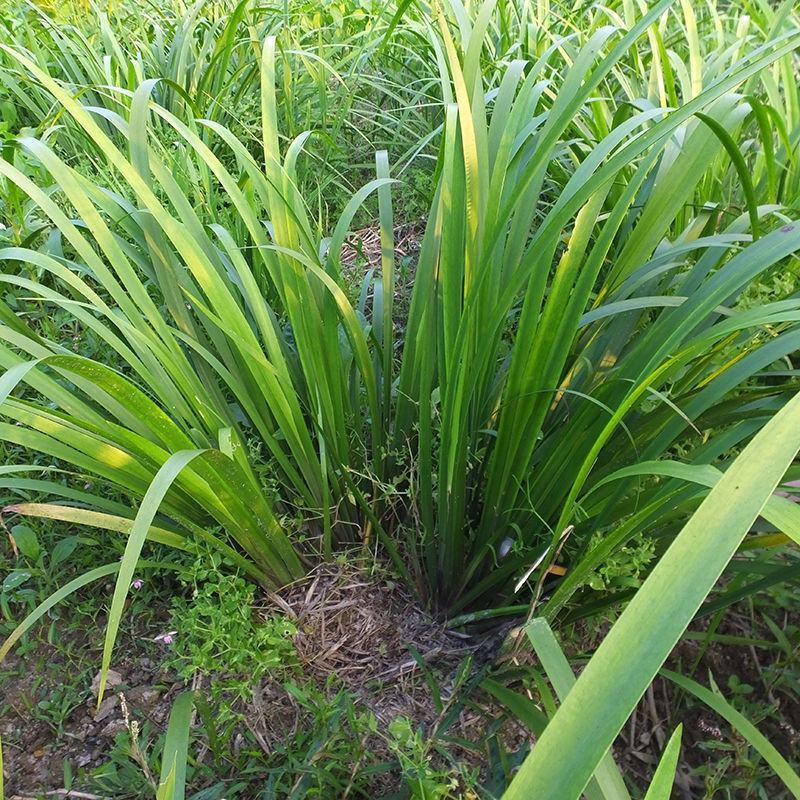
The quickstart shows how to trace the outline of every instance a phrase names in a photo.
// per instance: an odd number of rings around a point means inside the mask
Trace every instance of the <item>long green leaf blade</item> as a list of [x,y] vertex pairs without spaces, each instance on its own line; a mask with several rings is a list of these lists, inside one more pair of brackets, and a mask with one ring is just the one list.
[[[780,411],[741,453],[682,530],[604,640],[506,792],[507,800],[535,797],[539,800],[576,800],[606,751],[720,575],[788,468],[800,447],[800,394]],[[593,720],[592,736],[585,736],[585,720]],[[572,745],[579,740],[584,744],[580,749]]]

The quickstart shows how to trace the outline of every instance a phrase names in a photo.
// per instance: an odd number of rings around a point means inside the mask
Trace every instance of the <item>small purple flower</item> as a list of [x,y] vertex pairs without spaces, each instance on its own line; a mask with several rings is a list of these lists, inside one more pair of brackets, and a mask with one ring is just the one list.
[[141,589],[144,583],[143,579],[137,578],[133,580],[132,584],[131,584],[133,589],[137,590]]
[[170,645],[174,641],[174,637],[177,635],[177,631],[169,631],[171,632],[162,633],[155,637],[153,641],[161,642],[166,645]]

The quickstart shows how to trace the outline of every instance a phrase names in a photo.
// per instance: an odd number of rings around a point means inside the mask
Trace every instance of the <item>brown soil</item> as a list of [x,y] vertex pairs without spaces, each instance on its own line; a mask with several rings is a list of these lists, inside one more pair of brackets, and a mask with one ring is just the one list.
[[[378,268],[381,262],[380,226],[376,224],[354,231],[348,235],[343,247],[341,261],[346,274],[356,277],[359,266]],[[394,253],[397,260],[410,255],[414,255],[419,251],[420,243],[425,224],[424,220],[420,220],[396,225],[394,229]]]
[[[651,776],[655,755],[660,755],[664,742],[679,722],[683,724],[682,755],[673,796],[677,800],[690,800],[701,793],[702,785],[690,776],[691,770],[705,764],[716,764],[725,753],[712,751],[702,745],[711,741],[744,743],[743,739],[710,709],[690,697],[688,710],[678,710],[675,703],[681,692],[668,679],[658,676],[620,736],[621,763],[629,776]],[[800,750],[800,698],[796,694],[772,691],[764,676],[765,669],[780,657],[780,651],[773,647],[767,650],[746,646],[716,643],[704,650],[701,641],[683,639],[671,654],[666,666],[677,672],[687,673],[701,655],[693,679],[708,687],[709,675],[729,699],[728,681],[732,676],[753,687],[752,700],[771,705],[774,711],[761,720],[752,720],[772,744],[797,767]],[[733,607],[725,616],[716,632],[741,637],[762,637],[767,641],[774,640],[768,629],[754,629],[754,621]],[[764,781],[771,800],[792,797],[783,783],[775,776]],[[707,631],[708,620],[701,620],[690,626],[693,631]],[[794,613],[795,625],[800,616]]]
[[[368,748],[379,760],[391,758],[385,734],[388,724],[399,715],[409,718],[414,726],[433,733],[458,697],[452,692],[454,676],[464,659],[470,658],[474,667],[490,662],[510,626],[497,628],[494,635],[475,639],[448,631],[443,624],[426,613],[396,581],[364,571],[361,564],[320,565],[301,581],[267,598],[254,610],[258,614],[284,613],[294,619],[298,629],[295,644],[304,679],[314,682],[320,690],[333,694],[342,685],[376,715],[378,731]],[[105,761],[115,736],[126,729],[119,697],[123,693],[133,718],[149,721],[155,731],[164,731],[173,697],[184,685],[161,671],[157,662],[137,652],[137,637],[130,637],[117,649],[105,701],[96,714],[96,693],[87,690],[85,699],[70,715],[60,736],[45,722],[32,718],[24,709],[47,697],[51,686],[36,686],[35,675],[21,668],[55,652],[45,644],[21,661],[12,657],[2,666],[6,675],[1,706],[9,710],[0,720],[5,759],[6,797],[16,800],[47,792],[51,797],[63,795],[63,762],[66,757],[75,767],[94,768]],[[266,680],[254,687],[252,704],[245,710],[245,724],[266,754],[304,723],[306,712],[278,681]],[[478,705],[461,708],[448,733],[467,740],[479,738],[488,718]],[[516,748],[528,735],[511,719],[504,726],[504,737],[511,748]],[[480,768],[482,758],[473,750],[455,747],[454,754],[467,765]],[[435,674],[445,708],[435,708],[426,674]],[[397,790],[398,774],[389,774],[376,781],[376,792]],[[85,654],[90,664],[100,663],[96,646]],[[487,700],[481,705],[486,712],[499,716],[500,710]],[[149,643],[151,636],[141,631],[140,641]],[[338,678],[332,686],[329,679],[332,674]]]
[[[698,767],[719,765],[726,752],[710,750],[709,742],[746,744],[743,738],[699,700],[685,694],[666,678],[657,676],[636,708],[614,744],[614,757],[624,774],[642,787],[649,785],[654,770],[660,759],[665,743],[678,724],[682,723],[681,754],[672,796],[673,800],[689,800],[704,796],[703,783],[693,773]],[[669,669],[687,676],[697,663],[691,678],[708,687],[710,675],[724,695],[730,699],[728,680],[733,676],[755,688],[750,699],[756,703],[770,704],[775,710],[763,719],[751,720],[773,745],[797,767],[800,750],[800,696],[786,691],[774,693],[767,688],[765,673],[780,662],[781,652],[774,646],[768,649],[716,642],[707,647],[697,639],[683,638],[670,655],[665,665]],[[729,608],[716,630],[718,634],[775,641],[766,625],[744,614],[746,607],[745,603]],[[593,650],[606,634],[610,624],[594,625],[589,621],[579,637]],[[771,800],[787,800],[792,796],[776,776],[764,779]],[[774,620],[782,628],[800,623],[800,611],[796,611],[781,620]],[[693,632],[705,632],[708,628],[708,617],[694,622],[688,629]]]
[[[323,690],[336,691],[328,682],[333,674],[337,679],[334,687],[343,686],[376,715],[378,734],[370,739],[367,747],[380,760],[392,758],[384,737],[390,722],[398,717],[408,717],[415,729],[422,727],[430,737],[436,734],[443,720],[462,697],[453,687],[459,667],[469,657],[473,671],[492,660],[511,625],[499,626],[491,636],[470,637],[447,630],[442,622],[427,614],[396,580],[369,574],[363,566],[353,562],[320,565],[301,581],[267,601],[261,613],[275,613],[276,605],[296,623],[298,631],[294,641],[304,676]],[[304,713],[292,696],[276,683],[267,681],[257,689],[247,725],[266,752],[302,724]],[[446,733],[468,741],[477,740],[485,731],[489,718],[502,712],[489,698],[481,698],[481,705],[463,705]],[[529,734],[513,720],[508,720],[500,731],[509,749],[517,749]],[[456,746],[450,749],[466,767],[485,768],[484,757],[476,750]],[[396,774],[390,774],[373,787],[377,796],[398,789]],[[433,674],[444,706],[439,710],[434,704],[427,676]]]
[[[3,666],[4,673],[12,675],[3,680],[0,707],[7,709],[0,719],[0,734],[2,738],[6,796],[11,800],[30,797],[45,792],[55,796],[64,783],[64,761],[68,760],[73,767],[95,768],[104,762],[115,737],[126,729],[119,697],[124,695],[128,707],[139,720],[148,720],[157,731],[165,727],[173,696],[181,686],[169,680],[152,658],[132,652],[115,660],[115,669],[110,672],[105,697],[99,709],[96,704],[97,674],[81,703],[68,716],[61,735],[46,721],[31,714],[30,708],[51,697],[58,688],[54,679],[38,686],[36,673],[18,668],[36,663],[38,657],[53,658],[53,648],[43,644],[35,654],[27,654],[24,661],[11,655]],[[99,664],[99,655],[94,652],[86,656],[94,664]],[[72,669],[74,665],[62,663],[64,671]]]
[[374,711],[379,721],[385,725],[398,715],[430,722],[430,697],[419,697],[417,674],[423,661],[427,669],[434,668],[446,675],[454,673],[464,658],[471,657],[474,662],[485,663],[501,645],[503,636],[473,638],[450,631],[438,620],[427,614],[395,580],[372,578],[356,565],[321,565],[304,581],[282,594],[299,630],[294,642],[305,674],[322,686],[331,674],[336,674],[345,686]]
[[[319,566],[306,579],[263,601],[256,614],[285,613],[294,619],[298,629],[295,644],[303,675],[324,691],[331,691],[330,675],[375,713],[380,730],[369,750],[389,757],[384,734],[390,720],[403,715],[432,735],[453,703],[459,702],[458,715],[447,733],[471,742],[481,738],[491,720],[502,717],[501,709],[478,691],[464,704],[452,685],[460,664],[469,657],[474,670],[494,659],[510,627],[506,624],[474,638],[455,633],[426,613],[402,587],[382,574],[369,574],[361,565],[351,563]],[[173,696],[183,686],[161,671],[156,659],[141,654],[143,637],[131,636],[115,661],[107,698],[97,714],[95,696],[87,686],[86,697],[69,717],[61,736],[26,710],[48,695],[48,686],[37,686],[34,671],[22,672],[20,661],[4,663],[3,703],[8,712],[0,721],[4,750],[7,798],[29,797],[37,791],[56,796],[63,785],[62,763],[67,756],[75,766],[92,767],[104,762],[115,735],[126,729],[118,696],[123,693],[132,712],[158,730],[164,728]],[[688,712],[677,712],[677,691],[668,681],[658,678],[641,702],[615,744],[614,754],[624,772],[642,786],[647,784],[667,738],[679,721],[684,723],[682,758],[674,796],[678,800],[702,796],[702,786],[689,772],[715,756],[699,745],[710,740],[730,741],[732,732],[710,711],[690,702]],[[756,688],[755,697],[773,702],[777,713],[759,723],[759,727],[783,754],[796,753],[800,744],[800,705],[796,696],[769,694],[761,678],[769,660],[777,657],[776,650],[716,644],[704,651],[694,677],[705,683],[709,669],[723,690],[731,674]],[[304,712],[281,684],[269,680],[256,687],[245,723],[266,753],[304,722]],[[753,631],[753,620],[740,615],[735,608],[727,613],[718,633],[773,639],[767,631]],[[682,672],[694,662],[702,644],[685,638],[671,655],[668,665]],[[511,752],[532,739],[514,720],[507,720],[500,735]],[[472,768],[486,767],[480,751],[455,746],[452,754]],[[584,641],[587,649],[593,648],[604,633],[603,626],[586,626]],[[427,673],[433,672],[445,706],[444,711],[433,703]],[[375,792],[396,788],[397,775],[389,775]],[[38,653],[24,657],[28,666],[52,649],[42,644]],[[768,784],[775,800],[784,796],[781,783]],[[88,663],[99,663],[96,645],[85,654]],[[704,630],[706,622],[695,624],[693,630]]]

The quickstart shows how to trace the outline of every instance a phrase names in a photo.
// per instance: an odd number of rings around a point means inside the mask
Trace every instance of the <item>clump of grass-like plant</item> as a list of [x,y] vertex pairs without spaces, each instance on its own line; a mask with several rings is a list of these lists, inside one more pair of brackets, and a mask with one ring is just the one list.
[[[594,11],[579,33],[560,29],[547,46],[496,35],[504,5],[486,0],[473,16],[455,2],[391,21],[430,43],[430,68],[442,98],[435,191],[420,248],[407,318],[396,315],[392,161],[386,150],[375,156],[375,177],[356,192],[327,236],[321,237],[298,177],[298,165],[314,141],[307,130],[286,141],[280,134],[276,84],[287,79],[273,35],[259,49],[260,152],[255,152],[212,115],[195,119],[190,106],[153,101],[166,88],[153,79],[103,88],[101,105],[91,105],[21,49],[2,45],[6,71],[55,103],[113,183],[109,187],[77,171],[46,136],[25,135],[10,145],[38,163],[47,179],[33,179],[9,158],[0,159],[0,178],[23,193],[51,236],[2,250],[3,282],[26,298],[22,309],[0,308],[1,440],[57,461],[59,479],[30,477],[33,464],[7,465],[3,486],[50,495],[49,503],[14,503],[5,512],[67,520],[127,534],[126,556],[65,587],[56,600],[94,577],[117,573],[102,665],[107,668],[131,580],[147,539],[180,548],[199,536],[267,588],[300,578],[311,561],[374,535],[397,569],[425,600],[454,614],[525,608],[538,591],[557,554],[571,566],[543,609],[548,618],[583,613],[575,595],[607,555],[644,532],[667,543],[715,482],[729,450],[741,445],[785,405],[793,382],[763,382],[760,373],[799,347],[800,300],[791,298],[739,311],[736,300],[761,274],[788,262],[800,245],[800,229],[780,204],[792,204],[797,119],[787,120],[778,136],[765,123],[797,95],[788,77],[800,34],[786,12],[742,44],[741,23],[724,19],[710,42],[700,42],[692,7],[662,0],[639,13]],[[358,209],[376,194],[382,245],[381,264],[355,292],[340,268],[342,248]],[[25,308],[58,308],[104,343],[107,359],[86,359],[30,325]],[[694,33],[667,53],[674,27]],[[46,608],[24,620],[0,655]],[[671,64],[684,57],[677,84]],[[742,206],[727,202],[733,186]]]

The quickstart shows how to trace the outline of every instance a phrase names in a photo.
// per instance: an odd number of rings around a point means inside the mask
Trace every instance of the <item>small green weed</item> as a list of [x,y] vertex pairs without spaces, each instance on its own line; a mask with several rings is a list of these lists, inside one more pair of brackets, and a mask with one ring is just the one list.
[[[609,556],[604,563],[593,572],[588,581],[588,585],[596,591],[616,591],[640,586],[646,575],[649,566],[656,556],[655,543],[652,539],[643,536],[620,548]],[[602,541],[605,534],[596,532],[589,545],[590,550]]]
[[404,780],[413,800],[440,800],[462,796],[455,793],[459,786],[458,781],[454,778],[451,770],[438,768],[432,764],[429,751],[429,745],[422,731],[413,727],[410,720],[405,717],[398,717],[390,723],[388,728],[390,748],[398,759]]
[[[297,631],[292,622],[283,616],[271,616],[263,620],[255,620],[253,612],[254,586],[235,573],[223,569],[222,558],[218,553],[203,550],[181,575],[182,584],[191,590],[191,596],[174,598],[172,605],[172,623],[176,630],[170,663],[182,678],[189,679],[196,673],[213,677],[212,683],[223,684],[226,690],[237,689],[243,694],[256,682],[269,672],[290,670],[295,666],[294,649],[291,637]],[[220,665],[224,665],[225,677],[219,677]]]

